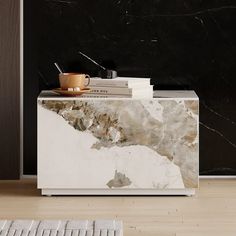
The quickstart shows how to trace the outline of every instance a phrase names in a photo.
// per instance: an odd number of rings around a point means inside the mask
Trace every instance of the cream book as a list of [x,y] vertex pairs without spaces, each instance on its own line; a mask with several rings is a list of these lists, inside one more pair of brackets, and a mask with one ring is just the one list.
[[151,85],[148,86],[139,88],[130,88],[112,87],[90,87],[91,89],[91,93],[100,94],[104,94],[121,95],[128,95],[143,94],[153,92],[153,86]]
[[91,87],[91,91],[89,93],[82,95],[83,97],[87,96],[92,97],[123,97],[142,98],[152,98],[153,96],[153,86],[151,85],[141,88],[129,88],[111,87]]
[[143,99],[152,99],[153,97],[153,93],[146,94],[142,94],[128,95],[120,95],[104,94],[99,94],[89,93],[85,93],[87,94],[83,94],[79,97],[86,98],[126,98]]
[[92,77],[89,85],[91,87],[115,87],[134,88],[139,88],[141,87],[150,85],[150,78],[143,78],[125,77],[119,77],[112,79],[102,79],[98,77]]

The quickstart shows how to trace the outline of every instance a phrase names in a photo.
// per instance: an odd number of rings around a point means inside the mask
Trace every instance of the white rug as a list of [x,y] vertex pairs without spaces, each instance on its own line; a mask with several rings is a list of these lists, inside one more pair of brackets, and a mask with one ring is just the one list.
[[123,236],[123,225],[121,221],[111,220],[98,220],[94,221],[82,220],[81,221],[77,220],[45,220],[41,221],[33,220],[13,220],[15,221],[7,220],[0,220],[0,236]]

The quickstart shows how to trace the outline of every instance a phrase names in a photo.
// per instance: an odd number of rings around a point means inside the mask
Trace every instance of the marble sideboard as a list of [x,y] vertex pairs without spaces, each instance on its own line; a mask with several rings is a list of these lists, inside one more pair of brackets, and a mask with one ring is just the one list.
[[154,99],[107,98],[61,97],[50,91],[42,91],[38,98],[38,188],[42,190],[42,195],[81,195],[85,194],[120,195],[154,195],[165,194],[176,195],[193,195],[198,186],[199,166],[199,100],[194,91],[159,91],[154,93]]

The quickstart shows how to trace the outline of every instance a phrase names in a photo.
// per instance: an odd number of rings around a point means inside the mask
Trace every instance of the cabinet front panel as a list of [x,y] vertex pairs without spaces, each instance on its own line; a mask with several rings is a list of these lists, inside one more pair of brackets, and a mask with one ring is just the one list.
[[38,100],[38,188],[61,188],[104,189],[175,189],[194,188],[198,187],[199,160],[198,145],[198,100],[175,99],[127,100],[107,100],[78,99],[74,100]]

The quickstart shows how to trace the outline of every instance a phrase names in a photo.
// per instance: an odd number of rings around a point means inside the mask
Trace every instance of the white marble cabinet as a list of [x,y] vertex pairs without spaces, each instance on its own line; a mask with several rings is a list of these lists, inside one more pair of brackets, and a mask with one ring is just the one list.
[[198,125],[199,109],[198,96],[192,91],[157,91],[158,98],[143,100],[127,98],[99,98],[61,97],[49,91],[43,91],[38,98],[38,186],[44,195],[85,194],[175,194],[194,195],[194,189],[198,187],[199,161],[199,129]]

